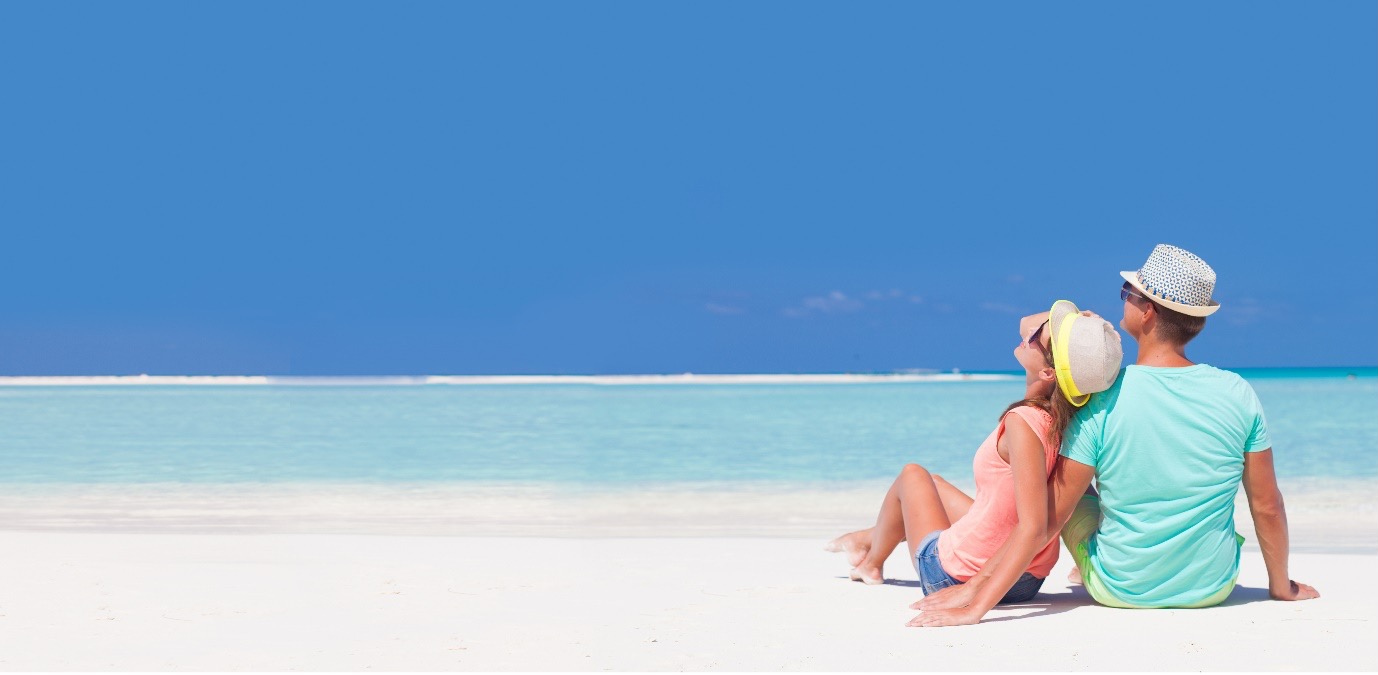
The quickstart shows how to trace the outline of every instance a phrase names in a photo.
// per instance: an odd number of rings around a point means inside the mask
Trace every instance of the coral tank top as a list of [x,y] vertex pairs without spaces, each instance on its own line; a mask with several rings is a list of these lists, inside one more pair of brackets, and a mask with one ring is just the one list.
[[[1011,410],[978,448],[973,461],[973,471],[976,487],[974,502],[968,512],[940,535],[937,543],[940,563],[947,573],[963,583],[979,572],[982,567],[1003,545],[1018,521],[1012,467],[997,452],[997,442],[1003,433],[1008,415],[1017,415],[1024,420],[1043,442],[1045,459],[1045,476],[1051,472],[1060,449],[1048,438],[1052,420],[1047,413],[1037,408],[1025,405]],[[1027,571],[1037,577],[1046,578],[1057,561],[1059,553],[1059,541],[1055,538],[1032,559]]]

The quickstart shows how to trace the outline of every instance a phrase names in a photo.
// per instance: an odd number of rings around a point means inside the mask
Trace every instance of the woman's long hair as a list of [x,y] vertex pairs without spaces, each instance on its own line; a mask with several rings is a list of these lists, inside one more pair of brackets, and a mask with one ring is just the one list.
[[[1009,405],[1001,415],[1001,419],[1013,409],[1023,406],[1032,406],[1044,411],[1052,417],[1052,423],[1049,429],[1049,439],[1055,446],[1060,446],[1065,431],[1076,412],[1076,408],[1061,393],[1058,385],[1055,381],[1047,397],[1022,399]],[[1056,367],[1055,361],[1051,352],[1043,347],[1041,341],[1035,341],[1037,348],[1043,355],[1049,367]]]

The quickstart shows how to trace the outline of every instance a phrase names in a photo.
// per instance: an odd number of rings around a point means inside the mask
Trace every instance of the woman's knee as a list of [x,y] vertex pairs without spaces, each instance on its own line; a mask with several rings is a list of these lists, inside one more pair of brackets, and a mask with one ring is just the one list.
[[930,472],[922,466],[914,463],[904,465],[900,473],[900,477],[913,479],[920,478],[936,478],[936,475],[930,474]]

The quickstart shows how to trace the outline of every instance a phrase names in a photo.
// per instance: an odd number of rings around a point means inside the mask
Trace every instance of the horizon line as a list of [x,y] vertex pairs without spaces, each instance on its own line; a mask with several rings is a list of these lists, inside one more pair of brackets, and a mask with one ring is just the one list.
[[720,374],[681,373],[677,374],[549,375],[476,375],[362,376],[337,375],[321,376],[215,375],[158,375],[0,376],[0,386],[182,385],[442,385],[543,384],[735,384],[758,383],[828,383],[960,381],[1000,381],[1018,378],[1014,374],[1004,373],[925,372],[892,373]]
[[[888,373],[675,373],[554,375],[384,375],[378,376],[344,375],[108,375],[0,376],[0,387],[13,386],[234,385],[244,386],[285,385],[389,385],[393,386],[440,385],[586,384],[609,385],[645,384],[840,384],[865,383],[1011,381],[1020,379],[1019,371],[977,371],[918,369],[909,369]],[[1336,366],[1280,367],[1273,366],[1230,369],[1246,371],[1280,371],[1317,370],[1343,372],[1348,376],[1378,376],[1378,366]]]

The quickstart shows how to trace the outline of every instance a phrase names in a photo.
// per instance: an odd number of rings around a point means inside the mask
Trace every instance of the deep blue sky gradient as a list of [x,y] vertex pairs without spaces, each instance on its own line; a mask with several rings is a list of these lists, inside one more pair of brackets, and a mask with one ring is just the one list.
[[1196,251],[1218,270],[1220,310],[1193,348],[1195,358],[1226,367],[1378,364],[1378,84],[1378,11],[1371,2],[1300,3],[300,2],[30,3],[0,5],[0,221],[5,233],[0,279],[0,374],[387,374],[885,371],[908,368],[1012,369],[1017,317],[1064,297],[1119,319],[1118,270],[1137,268],[1158,242]]

